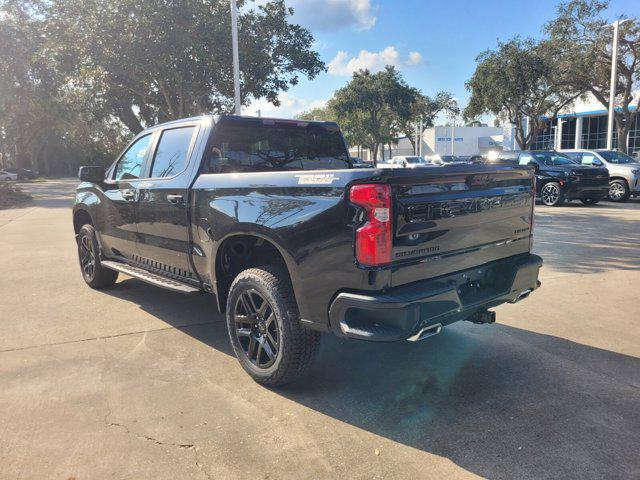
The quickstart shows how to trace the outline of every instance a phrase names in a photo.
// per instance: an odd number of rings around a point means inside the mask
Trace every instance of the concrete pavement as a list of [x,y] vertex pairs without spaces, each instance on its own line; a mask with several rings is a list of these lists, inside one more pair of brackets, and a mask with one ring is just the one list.
[[114,289],[97,292],[84,286],[77,263],[70,212],[75,181],[56,181],[25,186],[37,200],[25,207],[0,212],[0,478],[122,479],[229,478],[237,479],[402,478],[640,478],[640,306],[640,201],[586,207],[576,203],[560,208],[538,207],[535,249],[545,260],[541,288],[522,303],[497,308],[499,324],[482,327],[462,322],[421,344],[371,344],[325,337],[316,368],[306,380],[286,389],[268,390],[252,382],[233,358],[223,320],[208,295],[180,296],[123,276]]

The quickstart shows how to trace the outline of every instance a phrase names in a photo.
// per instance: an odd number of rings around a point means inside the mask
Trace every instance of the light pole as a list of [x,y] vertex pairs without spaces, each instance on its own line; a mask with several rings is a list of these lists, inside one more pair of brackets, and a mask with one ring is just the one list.
[[235,115],[241,115],[240,85],[239,64],[238,39],[237,22],[237,9],[236,0],[230,0],[231,14],[232,39],[233,59],[234,90]]
[[618,49],[619,25],[630,19],[626,19],[624,20],[618,20],[607,26],[613,26],[612,62],[611,69],[610,86],[609,107],[608,111],[607,134],[607,150],[611,150],[613,145],[614,106],[617,81],[617,63]]
[[423,132],[423,120],[421,116],[419,124],[419,137],[418,135],[419,143],[419,147],[418,156],[422,157],[422,146],[423,140],[422,136]]

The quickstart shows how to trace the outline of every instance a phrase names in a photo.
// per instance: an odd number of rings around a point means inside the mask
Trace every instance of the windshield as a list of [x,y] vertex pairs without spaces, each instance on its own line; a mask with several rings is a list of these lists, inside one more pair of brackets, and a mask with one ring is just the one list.
[[446,163],[450,163],[453,162],[458,161],[458,158],[456,156],[450,155],[443,155],[445,156],[441,156],[441,160]]
[[218,125],[214,134],[213,144],[205,164],[205,172],[212,173],[250,172],[265,171],[335,169],[350,168],[348,153],[339,130],[334,127],[314,124],[281,122],[270,120],[263,121],[244,121],[222,122]]
[[600,155],[608,162],[616,164],[625,164],[638,163],[637,159],[635,159],[623,153],[615,151],[599,151],[598,154]]
[[532,154],[537,160],[548,166],[574,165],[578,163],[568,157],[562,154],[555,152],[537,152]]

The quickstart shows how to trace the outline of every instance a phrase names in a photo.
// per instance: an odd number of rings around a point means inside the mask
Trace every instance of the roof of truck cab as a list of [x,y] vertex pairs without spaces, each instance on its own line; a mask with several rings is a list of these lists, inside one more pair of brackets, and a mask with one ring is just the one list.
[[144,131],[152,130],[178,124],[203,121],[207,120],[216,123],[223,119],[228,120],[253,120],[257,121],[296,124],[308,124],[328,126],[338,126],[336,122],[330,121],[303,120],[299,119],[291,119],[271,117],[261,117],[242,115],[202,115],[198,116],[188,117],[161,123],[145,128]]

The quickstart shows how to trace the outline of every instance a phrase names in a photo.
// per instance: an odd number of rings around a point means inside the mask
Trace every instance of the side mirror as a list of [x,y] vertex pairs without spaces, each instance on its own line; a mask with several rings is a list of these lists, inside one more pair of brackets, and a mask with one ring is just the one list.
[[601,160],[597,159],[594,159],[592,163],[593,165],[598,166],[603,166],[604,164]]
[[104,167],[96,166],[82,166],[79,170],[78,176],[80,181],[94,183],[99,183],[105,180],[105,171]]
[[536,162],[532,161],[531,161],[527,164],[532,167],[533,167],[534,171],[538,171],[539,170],[539,166]]

